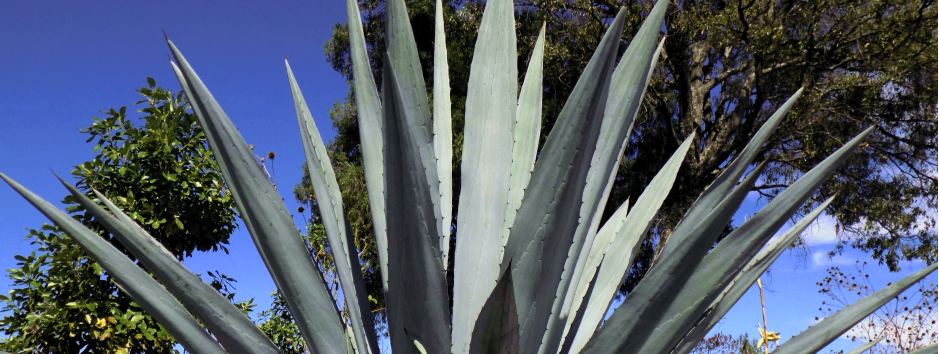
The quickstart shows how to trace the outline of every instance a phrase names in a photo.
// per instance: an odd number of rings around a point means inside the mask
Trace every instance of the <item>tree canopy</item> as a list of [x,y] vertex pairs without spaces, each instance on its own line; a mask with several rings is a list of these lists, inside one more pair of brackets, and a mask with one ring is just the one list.
[[[136,91],[144,97],[135,104],[142,106],[139,126],[127,113],[127,107],[103,111],[108,117],[94,119],[94,123],[81,131],[89,136],[88,142],[95,142],[94,151],[98,153],[92,160],[77,166],[71,172],[78,179],[77,186],[91,198],[97,199],[91,189],[100,191],[136,221],[179,259],[190,256],[193,251],[223,250],[235,226],[235,209],[204,136],[182,93],[175,94],[158,86],[148,77],[148,86]],[[0,349],[12,352],[77,353],[168,353],[175,352],[173,338],[112,281],[109,275],[66,235],[55,227],[46,225],[38,229],[30,229],[27,238],[39,247],[28,256],[16,256],[19,268],[8,270],[14,288],[8,296],[0,296],[10,314],[0,320],[0,328],[10,337],[0,341]],[[75,218],[110,241],[111,235],[79,206],[70,194],[64,201]],[[213,286],[222,291],[232,279],[209,272]]]
[[[634,200],[685,137],[694,131],[697,139],[621,290],[629,291],[647,271],[673,228],[700,193],[740,151],[767,118],[801,87],[805,92],[754,163],[766,162],[769,167],[754,190],[768,200],[853,136],[872,125],[878,127],[866,142],[806,205],[806,210],[833,195],[835,199],[825,212],[837,222],[839,242],[833,253],[848,245],[871,253],[871,257],[897,271],[901,260],[920,259],[935,263],[937,171],[935,98],[937,93],[936,3],[930,0],[823,0],[811,2],[758,0],[717,1],[672,1],[664,24],[665,46],[634,126],[605,211],[607,217],[625,200]],[[547,28],[544,67],[544,98],[542,144],[603,32],[621,6],[627,10],[621,54],[655,1],[517,0],[518,70],[523,73],[542,22]],[[345,102],[335,104],[330,114],[337,134],[329,146],[346,207],[358,211],[349,216],[364,263],[371,264],[369,277],[378,278],[371,226],[362,173],[362,159],[354,104],[350,94]],[[463,118],[469,69],[484,1],[443,1],[450,78],[453,127],[454,221],[459,197]],[[432,81],[434,0],[408,0],[408,10],[430,96]],[[380,89],[384,35],[384,0],[359,0],[375,82]],[[348,31],[343,23],[336,23],[332,38],[324,45],[327,61],[348,80],[352,92]],[[300,182],[294,192],[299,202],[316,205],[310,187]],[[369,295],[381,297],[380,287],[373,281]]]

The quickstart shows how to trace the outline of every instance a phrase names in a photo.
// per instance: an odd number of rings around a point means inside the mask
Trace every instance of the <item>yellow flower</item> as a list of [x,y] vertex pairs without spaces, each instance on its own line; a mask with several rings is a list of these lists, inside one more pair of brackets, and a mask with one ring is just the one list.
[[769,342],[773,342],[778,345],[778,342],[780,338],[779,333],[775,332],[768,332],[764,329],[758,325],[758,329],[762,338],[758,342],[757,348],[761,348],[764,345],[768,345]]

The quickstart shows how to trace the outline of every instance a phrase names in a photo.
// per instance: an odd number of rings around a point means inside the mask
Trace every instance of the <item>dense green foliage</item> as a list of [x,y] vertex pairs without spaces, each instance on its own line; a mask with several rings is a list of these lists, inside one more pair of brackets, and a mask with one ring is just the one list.
[[[702,190],[714,180],[726,162],[738,155],[746,142],[777,107],[801,86],[807,91],[753,163],[768,162],[767,174],[753,190],[770,199],[851,137],[872,124],[878,127],[865,144],[817,193],[804,211],[831,196],[837,196],[826,212],[838,222],[840,242],[834,252],[848,245],[870,252],[872,257],[896,270],[901,259],[935,261],[936,159],[937,123],[933,103],[937,94],[936,7],[933,1],[866,0],[860,1],[827,0],[811,2],[742,1],[673,2],[665,19],[666,46],[639,113],[607,205],[605,219],[626,199],[634,201],[686,135],[696,131],[698,139],[635,262],[622,290],[632,289],[651,265],[668,236]],[[560,110],[608,24],[620,5],[628,10],[621,50],[629,43],[653,1],[637,1],[621,4],[599,1],[516,0],[519,74],[523,72],[542,22],[547,24],[544,75],[542,146]],[[469,70],[484,3],[479,1],[444,1],[444,12],[452,103],[454,207],[458,206],[464,106]],[[360,247],[372,248],[366,194],[350,191],[362,188],[361,158],[357,114],[350,100],[334,106],[330,114],[337,134],[330,146],[332,157],[346,161],[335,166],[347,208],[367,211],[351,217]],[[427,0],[408,1],[409,14],[429,95],[432,85],[434,2]],[[363,25],[376,84],[381,87],[384,46],[384,0],[361,0]],[[333,37],[324,45],[328,62],[352,82],[348,32],[345,24],[335,24]],[[296,199],[309,202],[312,194],[308,187]],[[375,264],[376,259],[366,252],[362,261]],[[380,295],[380,288],[370,287],[370,294]]]
[[[80,190],[98,189],[120,206],[179,259],[191,255],[193,251],[223,251],[234,228],[235,210],[204,136],[181,93],[175,94],[154,85],[151,78],[151,87],[137,90],[145,98],[136,104],[147,103],[139,112],[147,114],[140,118],[143,124],[139,128],[125,115],[127,107],[106,112],[109,116],[103,119],[95,118],[95,123],[82,132],[89,134],[89,142],[96,141],[95,151],[99,153],[94,159],[76,167],[72,174],[79,178],[77,185]],[[68,211],[78,212],[82,208],[75,206]],[[74,198],[66,197],[67,202],[74,203]]]
[[291,316],[284,300],[278,291],[271,292],[273,298],[272,307],[261,312],[258,317],[259,323],[257,327],[271,339],[282,353],[287,354],[302,354],[307,353],[305,342]]
[[[95,145],[96,158],[74,168],[72,174],[78,178],[77,186],[93,199],[92,188],[104,193],[180,259],[191,255],[193,251],[222,250],[235,226],[235,210],[208,145],[183,96],[156,86],[151,78],[147,86],[136,91],[142,95],[140,125],[127,115],[126,107],[105,111],[106,118],[96,118],[91,126],[82,130]],[[0,327],[9,337],[0,344],[1,350],[58,353],[98,352],[153,353],[174,352],[174,339],[112,281],[108,274],[68,237],[57,228],[47,225],[39,229],[31,229],[28,236],[38,248],[28,256],[17,256],[19,268],[9,270],[14,289],[9,296],[0,297],[11,314],[0,320]],[[74,217],[106,239],[112,236],[76,203],[75,198],[70,195],[64,199]],[[213,286],[222,291],[232,279],[213,273]]]
[[3,310],[11,312],[0,321],[0,326],[9,337],[0,342],[0,349],[13,352],[77,353],[82,352],[131,353],[173,353],[174,339],[110,280],[97,263],[88,258],[84,251],[63,233],[53,226],[45,225],[39,230],[31,229],[28,238],[39,247],[28,256],[17,256],[19,268],[9,269],[9,276],[13,281],[11,294],[0,296],[6,304]]

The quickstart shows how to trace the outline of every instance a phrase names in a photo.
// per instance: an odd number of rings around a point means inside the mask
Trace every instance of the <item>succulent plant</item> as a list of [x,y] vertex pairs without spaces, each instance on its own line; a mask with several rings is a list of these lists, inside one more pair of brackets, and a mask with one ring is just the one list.
[[[662,45],[657,42],[668,0],[658,1],[617,65],[616,60],[625,14],[622,10],[609,27],[558,118],[541,152],[537,151],[541,112],[544,28],[539,37],[520,91],[518,85],[514,12],[511,0],[488,0],[479,31],[468,87],[454,269],[454,304],[451,318],[446,282],[452,214],[451,145],[449,86],[441,4],[437,1],[433,93],[436,99],[431,110],[404,0],[387,0],[387,46],[380,95],[372,77],[356,0],[347,0],[355,90],[367,184],[387,304],[390,340],[394,353],[688,353],[831,200],[824,202],[777,239],[774,235],[863,140],[870,129],[856,137],[790,186],[711,250],[711,246],[766,166],[748,167],[801,93],[801,89],[766,122],[748,144],[700,196],[673,233],[657,263],[605,322],[601,323],[646,231],[668,193],[695,138],[689,135],[628,211],[626,202],[601,226],[603,210],[640,102]],[[287,71],[310,173],[350,319],[343,321],[284,204],[242,137],[175,45],[167,39],[175,61],[171,64],[210,143],[245,224],[310,349],[316,353],[380,353],[357,256],[334,173],[324,144],[288,64]],[[152,278],[112,245],[4,175],[0,176],[75,240],[112,275],[113,279],[192,353],[277,353],[277,349],[238,308],[182,265],[154,239],[100,193],[94,201],[63,181],[75,196],[156,279]],[[906,288],[936,269],[935,263],[847,307],[781,344],[774,353],[814,353]]]

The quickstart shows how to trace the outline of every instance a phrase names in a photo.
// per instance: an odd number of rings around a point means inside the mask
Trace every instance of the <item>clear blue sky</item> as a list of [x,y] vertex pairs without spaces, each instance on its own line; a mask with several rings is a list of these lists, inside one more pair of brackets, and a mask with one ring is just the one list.
[[[126,2],[108,1],[81,3],[42,1],[17,1],[5,3],[0,19],[0,117],[4,129],[0,131],[0,170],[56,205],[66,193],[48,170],[67,175],[72,166],[93,158],[92,147],[77,128],[90,125],[92,116],[104,116],[97,111],[131,104],[139,98],[133,90],[145,85],[145,77],[154,77],[158,83],[175,91],[179,90],[167,60],[168,51],[161,30],[167,31],[257,153],[276,152],[276,177],[282,195],[291,211],[296,205],[289,190],[300,179],[303,154],[283,64],[284,54],[288,57],[325,140],[334,136],[326,111],[334,102],[343,100],[347,89],[344,79],[330,68],[324,58],[323,45],[331,34],[333,23],[346,21],[343,0],[263,2],[203,1]],[[824,277],[827,265],[852,264],[855,259],[868,259],[867,255],[853,251],[831,260],[821,255],[833,247],[831,223],[820,222],[814,229],[807,255],[785,254],[773,268],[766,280],[769,329],[781,332],[785,340],[813,323],[823,297],[813,285]],[[184,263],[197,274],[216,269],[238,280],[236,301],[254,297],[260,309],[267,308],[274,286],[243,227],[231,238],[230,253],[201,253]],[[23,240],[27,228],[38,228],[47,220],[5,185],[0,188],[0,269],[15,268],[14,254],[28,254],[34,248]],[[757,335],[755,325],[760,322],[758,294],[751,290],[718,328],[725,333]],[[869,266],[876,284],[884,284],[924,265],[905,264],[905,272],[889,274],[881,267]],[[761,203],[753,199],[737,214],[740,221]],[[853,348],[853,344],[840,339],[832,349]],[[0,277],[0,292],[10,290],[10,280]]]

